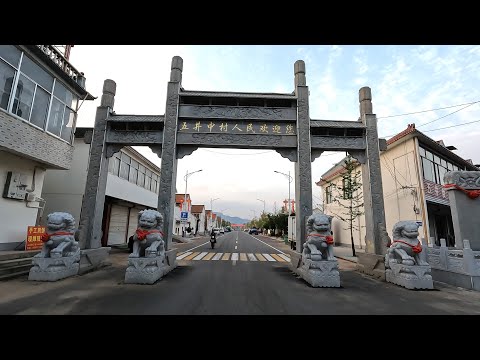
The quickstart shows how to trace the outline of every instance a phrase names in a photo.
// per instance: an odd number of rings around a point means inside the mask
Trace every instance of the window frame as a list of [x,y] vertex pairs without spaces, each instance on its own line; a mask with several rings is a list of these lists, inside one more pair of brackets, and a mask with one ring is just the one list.
[[[35,57],[24,50],[14,45],[11,45],[16,47],[20,52],[18,64],[12,64],[6,59],[0,56],[0,61],[2,61],[14,70],[14,76],[7,106],[7,109],[1,109],[17,119],[21,120],[38,129],[52,136],[61,141],[73,146],[74,134],[78,117],[78,113],[79,97],[70,87],[63,82],[47,67],[36,59]],[[28,120],[12,112],[19,81],[21,76],[23,76],[34,84],[31,107],[29,108]],[[32,115],[38,86],[50,96],[48,104],[47,115],[43,128],[31,122]],[[22,66],[25,57],[53,78],[52,87],[50,91],[22,71]],[[54,97],[63,105],[63,114],[59,136],[48,130],[52,105]],[[72,97],[72,104],[69,105],[64,101],[54,94],[57,83],[71,93]],[[64,119],[67,107],[72,112],[74,117],[69,140],[65,140],[62,135],[70,118]],[[71,107],[73,103],[75,108]]]

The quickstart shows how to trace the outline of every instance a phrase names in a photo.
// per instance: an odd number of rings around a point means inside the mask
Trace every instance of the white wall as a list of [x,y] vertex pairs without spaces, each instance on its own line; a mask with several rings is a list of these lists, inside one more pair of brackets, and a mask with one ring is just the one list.
[[87,177],[89,151],[90,145],[84,143],[83,139],[76,139],[74,143],[75,149],[73,153],[72,165],[69,171],[61,170],[47,170],[45,177],[44,187],[42,192],[42,196],[46,201],[43,219],[41,224],[45,225],[47,215],[52,212],[61,211],[70,213],[74,217],[77,228],[79,223],[83,196]]
[[158,195],[155,193],[144,188],[138,186],[124,179],[108,173],[107,180],[106,191],[106,195],[119,199],[129,201],[133,203],[148,206],[156,209],[158,204]]
[[[35,226],[39,209],[26,207],[27,201],[21,200],[11,199],[0,197],[0,229],[1,233],[0,240],[0,250],[12,250],[20,243],[26,239],[28,226]],[[42,166],[38,163],[4,151],[0,151],[0,181],[2,194],[6,181],[8,171],[25,173],[29,190],[32,186],[33,175],[35,166]],[[37,168],[35,178],[35,190],[34,194],[39,198],[41,194],[44,180],[45,170],[42,168]],[[28,206],[38,206],[39,202],[31,202]]]

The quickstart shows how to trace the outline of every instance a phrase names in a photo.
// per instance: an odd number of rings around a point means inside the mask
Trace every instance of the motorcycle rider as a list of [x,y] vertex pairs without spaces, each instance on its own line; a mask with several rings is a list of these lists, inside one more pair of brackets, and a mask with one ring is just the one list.
[[214,243],[216,243],[216,234],[213,227],[212,226],[211,235],[210,233],[211,239],[213,236],[214,240]]

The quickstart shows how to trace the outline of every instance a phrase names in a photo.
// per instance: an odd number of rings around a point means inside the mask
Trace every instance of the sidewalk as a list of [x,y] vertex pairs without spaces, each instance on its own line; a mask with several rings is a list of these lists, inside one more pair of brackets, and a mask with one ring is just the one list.
[[[352,251],[351,246],[334,246],[334,253],[335,257],[345,260],[357,263],[359,261],[358,260],[357,256],[353,257],[352,255]],[[355,252],[358,253],[364,253],[366,249],[355,248]]]
[[[334,246],[334,254],[336,258],[338,258],[352,262],[357,263],[358,261],[357,255],[356,257],[352,256],[352,251],[351,246]],[[284,242],[283,238],[281,237],[277,237],[264,235],[262,235],[277,241],[283,244]],[[364,253],[366,249],[355,248],[356,255],[358,253]]]

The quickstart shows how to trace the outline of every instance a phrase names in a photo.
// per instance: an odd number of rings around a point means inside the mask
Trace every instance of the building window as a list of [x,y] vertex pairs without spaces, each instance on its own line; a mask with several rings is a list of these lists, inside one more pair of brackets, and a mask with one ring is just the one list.
[[73,139],[73,133],[75,126],[78,98],[63,85],[60,80],[53,76],[41,66],[31,59],[28,55],[12,45],[0,45],[0,108],[1,108],[50,133],[71,144]]
[[327,204],[332,203],[333,199],[332,198],[332,185],[330,185],[325,188],[325,196],[326,202]]
[[352,183],[350,178],[343,178],[342,180],[343,198],[344,199],[352,199]]
[[[0,107],[5,110],[8,110],[8,106],[10,97],[15,75],[15,70],[9,65],[5,61],[0,60]],[[2,55],[0,50],[0,56]],[[1,51],[2,46],[0,46]]]
[[138,177],[138,162],[132,159],[131,161],[130,168],[129,181],[135,184],[137,183]]
[[131,158],[129,156],[122,152],[121,155],[121,162],[120,166],[119,177],[120,177],[127,180],[129,179],[130,169],[130,162]]
[[420,147],[420,153],[422,165],[424,179],[444,186],[444,178],[445,174],[449,171],[453,171],[459,169],[459,167],[435,154],[431,153],[431,152]]

